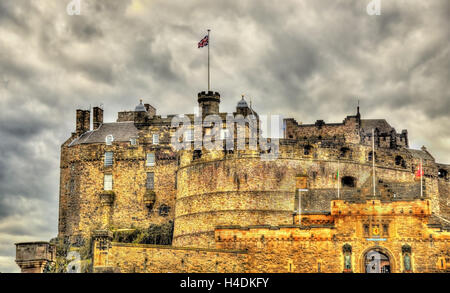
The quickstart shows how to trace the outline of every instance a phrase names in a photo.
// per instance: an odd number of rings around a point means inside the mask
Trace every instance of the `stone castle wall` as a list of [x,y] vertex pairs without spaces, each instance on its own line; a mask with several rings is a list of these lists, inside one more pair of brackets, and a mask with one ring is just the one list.
[[[117,243],[113,242],[107,252],[107,258],[96,257],[94,265],[95,271],[101,271],[103,267],[110,267],[114,272],[131,273],[226,273],[242,273],[247,271],[247,262],[248,254],[244,251],[238,251],[214,249],[174,247],[166,246],[135,244]],[[99,256],[100,252],[95,250],[94,255]]]

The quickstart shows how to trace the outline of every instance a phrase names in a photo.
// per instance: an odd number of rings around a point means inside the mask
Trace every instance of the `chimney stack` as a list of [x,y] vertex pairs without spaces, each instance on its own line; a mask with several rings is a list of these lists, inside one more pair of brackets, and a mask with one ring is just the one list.
[[103,109],[99,107],[94,107],[93,110],[93,130],[98,129],[103,122]]
[[78,136],[90,130],[90,112],[89,110],[85,110],[77,109],[76,112],[76,133]]

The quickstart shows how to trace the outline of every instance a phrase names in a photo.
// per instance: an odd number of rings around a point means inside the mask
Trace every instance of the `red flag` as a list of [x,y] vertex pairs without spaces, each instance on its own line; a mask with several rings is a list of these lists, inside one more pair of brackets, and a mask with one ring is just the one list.
[[418,178],[422,177],[424,174],[423,168],[421,163],[418,167],[417,172],[416,170],[415,176]]

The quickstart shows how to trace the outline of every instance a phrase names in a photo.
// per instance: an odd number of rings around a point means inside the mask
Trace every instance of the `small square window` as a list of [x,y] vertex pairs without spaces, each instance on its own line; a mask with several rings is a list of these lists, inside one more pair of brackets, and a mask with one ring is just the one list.
[[111,191],[113,188],[113,179],[111,174],[105,174],[104,177],[104,190],[107,191]]
[[137,139],[135,138],[131,138],[130,140],[130,144],[134,146],[137,144]]
[[113,152],[105,152],[104,162],[104,166],[112,166],[113,164]]
[[153,134],[153,144],[155,145],[159,144],[159,134]]
[[146,166],[155,166],[155,154],[153,153],[147,153],[146,160]]

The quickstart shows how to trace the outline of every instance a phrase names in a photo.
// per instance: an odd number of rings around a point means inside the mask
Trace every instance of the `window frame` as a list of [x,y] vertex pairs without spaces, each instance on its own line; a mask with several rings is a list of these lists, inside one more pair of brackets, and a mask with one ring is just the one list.
[[[104,167],[108,167],[113,166],[114,162],[114,152],[110,151],[105,151],[104,158]],[[111,154],[110,161],[109,158],[107,156],[109,154]]]
[[[106,191],[112,191],[113,189],[113,175],[111,174],[104,174],[104,179],[103,190]],[[107,179],[107,178],[110,178],[110,184]]]
[[[146,164],[145,162],[146,167],[154,167],[156,164],[156,157],[154,152],[148,152],[150,153],[146,153]],[[153,158],[153,160],[150,160],[150,158]]]
[[105,136],[105,144],[108,145],[112,145],[112,144],[114,141],[114,136],[111,134],[109,134]]
[[153,134],[152,137],[152,141],[153,145],[159,145],[159,134]]

